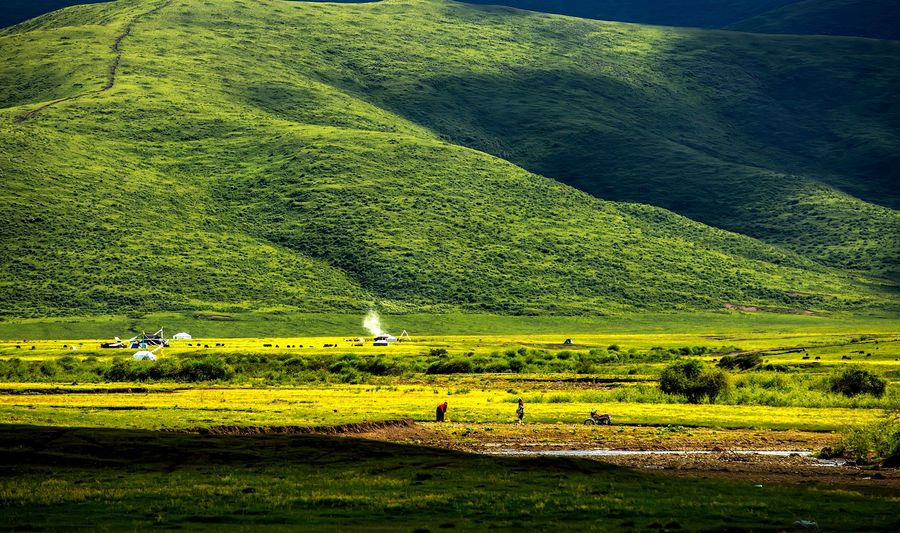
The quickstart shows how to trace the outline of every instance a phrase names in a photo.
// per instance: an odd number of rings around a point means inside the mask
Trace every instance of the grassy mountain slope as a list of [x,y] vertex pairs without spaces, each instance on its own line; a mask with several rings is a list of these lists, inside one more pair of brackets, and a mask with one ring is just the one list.
[[[391,310],[459,308],[524,313],[604,312],[630,309],[717,308],[727,302],[799,309],[832,309],[884,304],[890,298],[877,286],[760,242],[702,225],[654,207],[603,201],[479,151],[448,143],[430,130],[364,98],[357,90],[366,83],[403,86],[413,80],[404,69],[422,66],[436,43],[418,39],[417,31],[468,31],[471,19],[438,26],[435,19],[452,15],[447,4],[415,1],[357,5],[297,4],[280,2],[132,0],[75,9],[8,30],[0,39],[0,55],[17,58],[0,66],[0,87],[24,75],[59,81],[30,93],[4,92],[0,114],[0,191],[8,222],[0,228],[0,244],[7,252],[0,260],[0,314],[20,316],[176,309],[364,309],[374,301]],[[522,62],[541,49],[525,39],[515,48],[478,49],[493,42],[491,34],[468,33],[472,47],[444,51],[458,73],[491,72],[490,57]],[[370,58],[372,44],[393,35],[406,45]],[[102,56],[117,64],[111,89],[100,90],[113,70],[102,66]],[[483,13],[452,5],[473,20]],[[84,31],[80,40],[62,39],[71,31]],[[78,13],[86,13],[89,23],[78,25]]]
[[356,10],[396,12],[398,30],[362,45],[335,19],[324,18],[315,30],[319,36],[334,35],[342,47],[320,46],[318,75],[441,133],[446,139],[500,156],[540,174],[557,178],[599,197],[656,204],[704,222],[781,245],[831,265],[868,271],[896,279],[900,221],[898,217],[900,158],[900,112],[895,87],[900,86],[900,43],[865,40],[780,37],[648,27],[571,19],[496,8],[475,9],[459,4],[428,4],[415,19],[399,16],[409,7],[387,4]]
[[[469,3],[507,6],[521,9],[586,18],[670,26],[729,29],[763,33],[851,36],[900,40],[900,9],[894,0],[465,0]],[[0,12],[0,27],[9,26],[48,12],[74,5],[105,2],[113,0],[5,0],[4,10]],[[335,0],[339,1],[363,2],[367,0]]]
[[790,34],[853,36],[883,39],[900,39],[900,7],[895,0],[465,0],[477,4],[502,5],[521,9],[595,19],[672,26],[731,29],[750,32]]
[[711,28],[720,28],[792,3],[797,0],[465,0],[469,3],[506,6],[527,10],[602,20],[632,22],[657,25]]
[[900,4],[893,0],[801,0],[731,24],[724,28],[742,31],[784,34],[833,35],[855,36],[882,39],[900,39]]

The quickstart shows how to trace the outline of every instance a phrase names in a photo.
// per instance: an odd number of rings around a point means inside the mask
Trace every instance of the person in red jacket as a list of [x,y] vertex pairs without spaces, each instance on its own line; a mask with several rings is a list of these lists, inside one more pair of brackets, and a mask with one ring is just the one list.
[[447,409],[448,405],[446,401],[443,403],[438,405],[436,411],[436,422],[444,422],[445,416]]

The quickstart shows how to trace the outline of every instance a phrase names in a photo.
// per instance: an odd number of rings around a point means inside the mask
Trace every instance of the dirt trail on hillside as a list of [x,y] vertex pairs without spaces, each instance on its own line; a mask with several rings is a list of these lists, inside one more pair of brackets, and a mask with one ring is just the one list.
[[78,99],[87,96],[99,94],[108,91],[114,87],[122,55],[122,43],[131,33],[135,25],[142,19],[158,12],[171,4],[174,0],[167,0],[151,10],[138,14],[128,22],[120,35],[115,40],[112,47],[114,53],[114,57],[109,67],[107,83],[100,89],[89,91],[49,102],[38,107],[19,116],[15,120],[16,123],[21,123],[31,118],[38,113],[44,110],[61,103]]

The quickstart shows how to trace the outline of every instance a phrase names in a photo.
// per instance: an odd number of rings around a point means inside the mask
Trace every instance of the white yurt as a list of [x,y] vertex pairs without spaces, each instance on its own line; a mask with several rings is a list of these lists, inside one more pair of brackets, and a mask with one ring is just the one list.
[[149,361],[153,361],[157,360],[157,356],[153,352],[147,351],[139,351],[134,354],[133,359],[136,360]]
[[180,332],[173,335],[172,339],[183,340],[192,339],[192,336],[188,333],[184,332]]

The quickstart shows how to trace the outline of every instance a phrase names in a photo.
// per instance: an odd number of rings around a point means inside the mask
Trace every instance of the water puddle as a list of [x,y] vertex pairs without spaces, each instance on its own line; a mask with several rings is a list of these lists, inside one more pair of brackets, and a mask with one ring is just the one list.
[[[698,450],[624,450],[602,449],[575,450],[571,449],[541,450],[502,449],[496,451],[486,452],[490,455],[517,456],[587,457],[586,458],[630,456],[677,455],[712,455],[725,454],[754,455],[776,457],[788,457],[797,456],[807,458],[812,458],[812,452],[795,450],[736,450],[720,451]],[[842,466],[846,464],[846,459],[815,459],[814,466]]]

